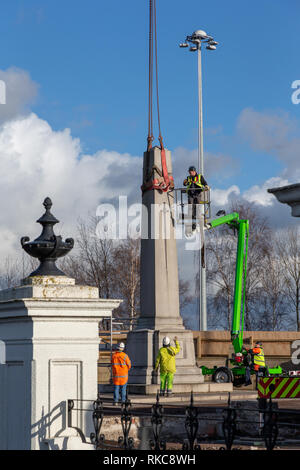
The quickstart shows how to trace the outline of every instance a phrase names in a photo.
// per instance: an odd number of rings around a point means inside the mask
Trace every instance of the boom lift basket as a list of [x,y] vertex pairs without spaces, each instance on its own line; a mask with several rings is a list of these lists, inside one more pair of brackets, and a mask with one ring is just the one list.
[[193,188],[193,193],[199,192],[198,203],[190,204],[188,202],[188,192],[187,188],[173,188],[174,196],[174,201],[176,217],[176,222],[182,224],[195,222],[199,224],[201,216],[201,211],[197,209],[199,209],[202,204],[204,207],[204,222],[211,218],[210,197],[210,189],[197,189]]

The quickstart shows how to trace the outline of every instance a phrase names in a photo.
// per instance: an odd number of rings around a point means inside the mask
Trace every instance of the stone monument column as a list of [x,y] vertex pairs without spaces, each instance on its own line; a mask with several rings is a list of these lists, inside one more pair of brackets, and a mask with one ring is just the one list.
[[[144,154],[143,177],[144,186],[150,188],[143,191],[142,201],[143,205],[142,222],[141,259],[141,312],[136,328],[128,334],[126,349],[132,361],[133,366],[129,376],[130,389],[132,392],[151,393],[156,392],[158,381],[157,374],[153,373],[153,369],[157,353],[162,344],[163,337],[168,335],[173,342],[174,335],[178,337],[181,348],[180,352],[176,357],[176,366],[177,370],[174,381],[174,392],[197,390],[197,385],[204,381],[201,371],[196,365],[192,331],[185,329],[180,313],[177,251],[175,238],[174,199],[172,190],[163,191],[151,188],[154,179],[160,181],[162,173],[161,152],[160,148],[155,147]],[[172,176],[171,152],[165,149],[168,174]]]
[[[110,317],[113,310],[120,305],[120,300],[99,299],[98,288],[76,285],[74,279],[68,277],[56,267],[55,260],[69,251],[73,245],[73,240],[68,238],[65,242],[53,233],[53,227],[58,221],[50,212],[51,202],[48,197],[44,203],[46,213],[37,221],[43,225],[42,235],[30,243],[28,237],[23,237],[21,241],[23,247],[30,254],[37,257],[41,263],[38,269],[22,282],[20,286],[0,291],[0,340],[4,341],[6,350],[6,363],[0,365],[0,449],[24,450],[61,449],[94,449],[88,438],[93,430],[92,411],[75,410],[77,408],[92,410],[92,403],[97,397],[97,364],[99,353],[99,322],[101,317]],[[68,399],[74,400],[74,409],[72,413],[72,423],[68,422]]]

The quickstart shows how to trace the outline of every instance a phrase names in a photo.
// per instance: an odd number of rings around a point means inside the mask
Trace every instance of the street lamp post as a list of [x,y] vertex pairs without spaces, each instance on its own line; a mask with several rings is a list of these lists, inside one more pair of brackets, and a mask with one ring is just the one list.
[[[203,122],[202,99],[202,61],[201,59],[202,43],[206,43],[206,49],[211,50],[215,50],[218,43],[211,36],[207,35],[205,31],[201,30],[196,30],[191,36],[187,36],[185,42],[180,44],[180,47],[187,48],[192,52],[198,52],[197,57],[198,55],[198,166],[200,174],[204,175],[203,139]],[[207,316],[206,293],[206,263],[201,263],[201,238],[200,240],[199,263],[199,280],[200,284],[199,289],[199,331],[207,331]],[[204,215],[204,206],[200,205],[200,214]],[[203,241],[203,250],[205,250],[205,245],[204,240]],[[203,258],[205,261],[205,251],[203,252]]]

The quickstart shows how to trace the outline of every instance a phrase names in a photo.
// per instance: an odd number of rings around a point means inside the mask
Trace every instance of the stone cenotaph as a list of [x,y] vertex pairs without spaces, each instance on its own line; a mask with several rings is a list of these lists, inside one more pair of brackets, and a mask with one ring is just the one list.
[[[201,370],[196,365],[193,338],[193,333],[185,328],[180,314],[177,252],[175,235],[174,202],[173,192],[170,187],[165,191],[153,188],[152,183],[157,175],[158,181],[163,173],[161,154],[161,148],[154,147],[149,152],[145,152],[143,164],[143,183],[146,188],[143,192],[142,198],[141,247],[141,312],[135,329],[129,333],[127,338],[126,349],[132,361],[132,369],[129,375],[129,390],[134,393],[156,393],[159,381],[157,374],[153,370],[157,353],[162,344],[163,336],[169,336],[173,343],[174,336],[178,337],[181,349],[176,358],[176,367],[177,371],[174,378],[174,392],[180,392],[201,391],[204,379]],[[166,162],[168,173],[171,178],[172,172],[171,153],[165,148]]]

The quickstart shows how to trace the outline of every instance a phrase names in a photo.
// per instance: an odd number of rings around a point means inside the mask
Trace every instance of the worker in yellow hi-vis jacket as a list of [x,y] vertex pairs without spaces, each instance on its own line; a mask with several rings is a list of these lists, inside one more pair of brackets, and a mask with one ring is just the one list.
[[166,396],[168,396],[172,393],[174,373],[176,372],[176,365],[175,358],[176,354],[180,351],[180,346],[176,335],[174,339],[175,347],[170,346],[170,340],[167,336],[163,338],[163,347],[161,347],[159,351],[156,359],[155,368],[156,372],[160,367],[160,395],[164,396],[166,392]]

